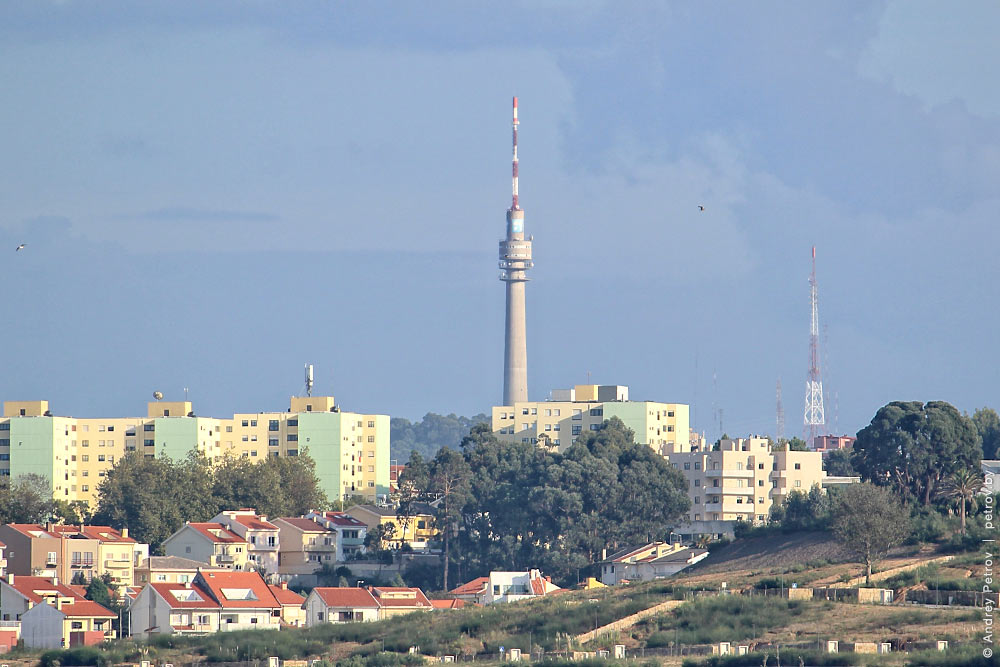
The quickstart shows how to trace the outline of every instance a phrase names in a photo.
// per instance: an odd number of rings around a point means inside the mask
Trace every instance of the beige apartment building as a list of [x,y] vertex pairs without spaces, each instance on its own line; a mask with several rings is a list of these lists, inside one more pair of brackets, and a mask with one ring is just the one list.
[[498,438],[510,442],[528,442],[541,444],[559,451],[565,450],[584,432],[598,429],[605,420],[616,416],[635,432],[636,442],[648,445],[661,454],[671,452],[682,442],[686,444],[689,436],[689,406],[685,404],[629,400],[628,386],[578,385],[572,389],[552,391],[551,400],[519,402],[512,406],[496,406],[492,408],[492,429]]
[[196,417],[191,401],[156,401],[148,403],[146,417],[94,419],[52,416],[48,401],[6,401],[0,423],[0,477],[35,473],[51,481],[54,498],[95,503],[99,484],[121,456],[134,451],[149,458],[166,456],[178,461],[194,450],[216,463],[228,456],[259,460],[269,456],[297,456],[305,449],[316,462],[316,472],[324,491],[330,499],[359,495],[375,500],[389,494],[389,416],[341,412],[332,396],[292,397],[287,412],[239,413],[230,418]]
[[721,440],[719,450],[692,449],[690,445],[667,455],[669,462],[683,474],[687,481],[689,497],[692,503],[688,518],[690,522],[733,522],[739,520],[758,523],[766,521],[773,505],[782,503],[791,491],[807,492],[814,486],[822,488],[825,474],[822,468],[822,453],[806,451],[772,451],[766,438],[752,437]]

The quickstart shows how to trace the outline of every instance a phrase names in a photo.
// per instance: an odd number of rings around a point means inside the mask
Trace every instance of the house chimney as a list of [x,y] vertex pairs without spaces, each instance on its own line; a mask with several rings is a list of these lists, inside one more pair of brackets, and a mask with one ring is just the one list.
[[9,573],[7,577],[7,581],[9,585],[13,586],[14,584],[15,575],[13,573]]
[[53,576],[52,578],[52,582],[53,586],[57,586],[59,585],[59,581],[58,576]]
[[128,538],[129,536],[129,530],[127,526],[122,528],[120,532],[122,538]]
[[288,582],[286,581],[281,581],[280,586],[281,589],[284,590],[288,590]]

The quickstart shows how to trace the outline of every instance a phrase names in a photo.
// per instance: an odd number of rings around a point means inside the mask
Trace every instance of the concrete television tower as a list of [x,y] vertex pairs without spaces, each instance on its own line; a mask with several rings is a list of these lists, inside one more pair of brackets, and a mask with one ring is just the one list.
[[511,405],[528,400],[527,381],[526,328],[525,303],[525,284],[528,280],[526,272],[533,267],[531,237],[525,238],[524,229],[524,213],[518,202],[518,157],[517,153],[518,107],[517,97],[513,97],[513,119],[512,204],[507,213],[506,238],[499,242],[499,256],[500,280],[506,283],[506,306],[503,405]]

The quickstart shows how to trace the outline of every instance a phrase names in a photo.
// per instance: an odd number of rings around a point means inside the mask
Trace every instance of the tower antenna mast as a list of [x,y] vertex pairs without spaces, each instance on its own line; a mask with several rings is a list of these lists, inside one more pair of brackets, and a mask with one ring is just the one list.
[[499,242],[499,256],[500,280],[506,283],[506,304],[503,405],[510,406],[528,400],[527,383],[526,327],[525,302],[525,285],[528,280],[527,271],[533,267],[532,254],[532,238],[524,234],[524,213],[519,205],[518,182],[518,98],[513,97],[512,139],[513,156],[512,161],[512,203],[506,214],[507,221],[505,238]]
[[810,448],[815,449],[815,440],[820,430],[825,424],[825,417],[822,379],[819,358],[819,333],[818,300],[816,274],[816,247],[812,246],[812,270],[809,281],[810,287],[811,316],[810,335],[810,365],[807,378],[806,386],[804,420],[804,428],[807,444]]

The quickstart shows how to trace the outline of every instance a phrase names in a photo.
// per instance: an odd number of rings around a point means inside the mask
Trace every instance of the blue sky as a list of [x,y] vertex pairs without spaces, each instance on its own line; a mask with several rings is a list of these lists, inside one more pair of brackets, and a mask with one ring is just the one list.
[[56,413],[83,416],[141,414],[153,389],[177,399],[187,386],[199,415],[281,409],[301,387],[302,364],[316,364],[317,391],[335,394],[345,409],[416,418],[428,411],[474,414],[498,401],[502,385],[503,284],[497,280],[496,251],[509,201],[510,97],[521,98],[521,201],[537,264],[528,288],[529,394],[542,400],[550,389],[586,382],[629,384],[634,398],[692,403],[695,426],[713,437],[721,425],[732,434],[774,432],[776,380],[783,383],[787,435],[799,435],[808,355],[810,246],[816,245],[829,421],[853,434],[888,400],[949,400],[963,410],[1000,405],[998,222],[1000,214],[999,8],[992,2],[665,3],[553,1],[519,3],[7,2],[0,9],[0,285],[4,295],[0,399],[49,398]]

